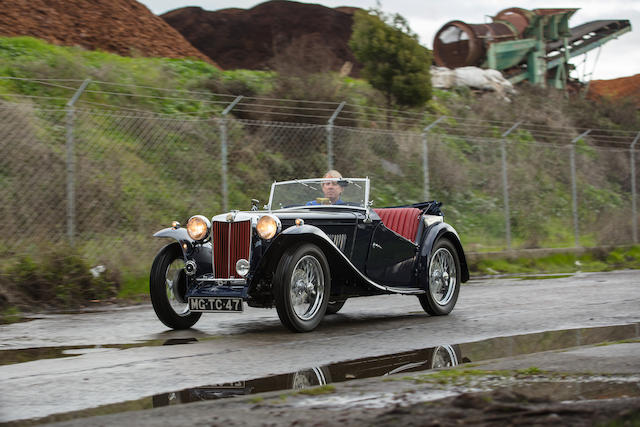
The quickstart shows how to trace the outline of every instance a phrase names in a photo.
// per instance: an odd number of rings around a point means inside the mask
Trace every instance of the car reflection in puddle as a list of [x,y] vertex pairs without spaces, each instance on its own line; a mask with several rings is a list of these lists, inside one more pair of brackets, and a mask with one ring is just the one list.
[[298,390],[358,379],[378,377],[406,372],[421,371],[456,366],[460,363],[465,363],[471,360],[461,358],[460,345],[443,345],[436,347],[381,356],[360,359],[301,370],[296,372],[237,382],[207,385],[153,396],[153,406],[156,407],[207,400],[219,399],[228,397],[274,391]]

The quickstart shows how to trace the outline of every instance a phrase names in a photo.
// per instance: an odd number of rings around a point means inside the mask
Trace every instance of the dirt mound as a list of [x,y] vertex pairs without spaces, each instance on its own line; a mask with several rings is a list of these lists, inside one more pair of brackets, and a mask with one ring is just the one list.
[[0,13],[0,36],[31,36],[43,39],[50,43],[69,46],[78,45],[91,50],[102,50],[126,56],[144,56],[177,58],[188,57],[196,57],[211,63],[211,59],[201,53],[169,25],[135,0],[112,0],[108,1],[88,0],[14,0],[2,3],[2,13]]
[[590,83],[588,97],[591,99],[607,98],[613,100],[621,100],[626,98],[632,100],[637,107],[640,108],[640,73],[633,76],[620,78],[609,80],[595,80]]
[[312,69],[319,71],[332,70],[340,70],[348,62],[354,65],[350,74],[355,75],[360,68],[348,44],[350,38],[355,8],[345,8],[333,9],[315,4],[305,4],[289,1],[270,1],[258,5],[250,9],[224,9],[216,11],[206,11],[198,7],[189,7],[177,9],[160,16],[195,46],[225,69],[275,69],[282,70],[290,67]]

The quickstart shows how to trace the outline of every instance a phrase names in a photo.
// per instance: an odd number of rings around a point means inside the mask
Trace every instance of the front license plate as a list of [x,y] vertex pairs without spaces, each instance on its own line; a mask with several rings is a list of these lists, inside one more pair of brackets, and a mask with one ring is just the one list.
[[188,299],[190,311],[195,312],[243,312],[242,298],[233,298],[211,297],[191,297]]

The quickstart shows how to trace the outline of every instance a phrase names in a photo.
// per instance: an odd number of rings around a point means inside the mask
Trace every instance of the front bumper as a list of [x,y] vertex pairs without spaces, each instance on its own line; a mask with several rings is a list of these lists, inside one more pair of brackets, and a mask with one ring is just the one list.
[[225,297],[242,298],[246,301],[248,294],[248,285],[246,279],[214,279],[212,275],[204,275],[195,279],[195,285],[190,287],[187,291],[185,297]]

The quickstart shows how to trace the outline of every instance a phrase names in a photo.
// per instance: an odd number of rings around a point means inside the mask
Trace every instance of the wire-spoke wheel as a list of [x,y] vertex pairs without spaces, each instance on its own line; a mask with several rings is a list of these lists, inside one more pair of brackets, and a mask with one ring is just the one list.
[[320,263],[316,257],[312,255],[306,255],[298,261],[294,267],[290,285],[290,299],[293,310],[298,317],[303,320],[308,320],[314,318],[320,310],[321,303],[324,299],[324,277]]
[[437,346],[433,351],[433,354],[431,362],[431,369],[443,368],[448,367],[453,367],[457,366],[460,362],[460,350],[458,345],[454,346],[449,345]]
[[180,316],[188,315],[189,307],[183,296],[186,294],[186,274],[184,269],[185,263],[183,258],[176,258],[168,265],[165,277],[165,285],[166,297],[171,307],[176,314]]
[[431,315],[446,315],[453,309],[457,301],[460,287],[460,263],[458,254],[452,243],[447,239],[441,239],[436,242],[429,261],[427,277],[428,285],[425,294],[417,296],[424,310]]
[[192,313],[189,309],[185,296],[187,288],[187,281],[182,252],[178,244],[174,243],[164,247],[155,258],[151,269],[150,282],[150,294],[153,307],[159,319],[167,326],[174,329],[188,329],[200,319],[202,313]]
[[306,332],[315,329],[322,319],[326,311],[330,289],[330,280],[329,267],[323,252],[314,244],[303,244],[286,252],[280,260],[274,277],[273,288],[275,303],[279,316],[283,324],[294,332]]

